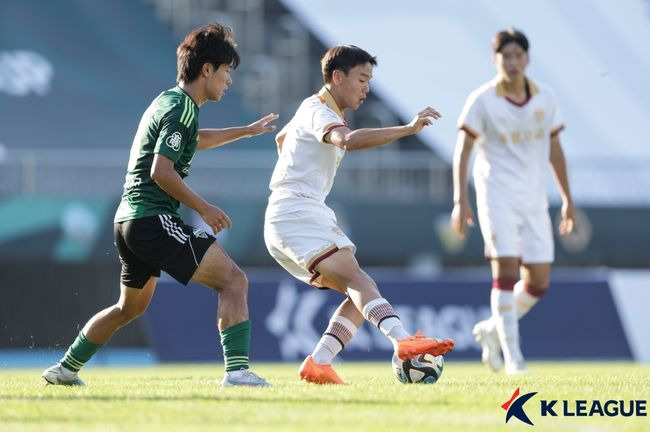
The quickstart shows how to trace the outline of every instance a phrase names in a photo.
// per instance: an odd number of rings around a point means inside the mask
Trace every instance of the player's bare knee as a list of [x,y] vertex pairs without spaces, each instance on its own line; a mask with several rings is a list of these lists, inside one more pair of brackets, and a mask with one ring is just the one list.
[[147,308],[147,304],[135,303],[137,304],[121,305],[117,304],[118,317],[122,324],[126,324],[141,316],[145,312]]
[[232,272],[232,281],[233,289],[238,290],[236,291],[245,295],[246,295],[248,290],[248,280],[246,274],[236,266]]
[[223,285],[220,290],[221,293],[227,293],[231,295],[242,296],[246,296],[248,289],[248,280],[246,274],[234,264],[230,271],[227,280]]
[[546,276],[538,276],[536,277],[531,277],[529,282],[527,282],[528,290],[539,291],[545,291],[549,288],[550,278]]

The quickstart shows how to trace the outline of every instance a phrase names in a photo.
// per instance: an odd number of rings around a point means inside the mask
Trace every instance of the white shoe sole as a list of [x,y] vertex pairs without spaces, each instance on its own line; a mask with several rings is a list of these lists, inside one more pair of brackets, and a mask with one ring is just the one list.
[[491,370],[494,372],[500,371],[503,367],[503,360],[501,359],[500,346],[497,339],[496,343],[490,340],[492,337],[481,327],[479,322],[473,329],[473,334],[476,341],[480,344],[482,349],[481,358],[482,362]]

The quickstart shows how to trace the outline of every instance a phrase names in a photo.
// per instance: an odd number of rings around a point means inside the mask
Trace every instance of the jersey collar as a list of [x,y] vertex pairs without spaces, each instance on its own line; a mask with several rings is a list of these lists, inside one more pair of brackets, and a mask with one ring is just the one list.
[[176,89],[178,89],[178,90],[186,95],[194,105],[197,110],[200,108],[198,106],[189,93],[188,93],[183,89],[180,86],[176,85]]
[[[499,77],[495,78],[496,86],[496,95],[499,97],[506,97],[506,93],[505,88],[503,82],[498,78]],[[531,97],[538,93],[539,89],[537,85],[530,79],[527,76],[526,79]]]
[[342,111],[337,104],[329,90],[325,86],[324,85],[317,94],[320,100],[324,103],[338,115],[345,125],[348,125],[344,115]]

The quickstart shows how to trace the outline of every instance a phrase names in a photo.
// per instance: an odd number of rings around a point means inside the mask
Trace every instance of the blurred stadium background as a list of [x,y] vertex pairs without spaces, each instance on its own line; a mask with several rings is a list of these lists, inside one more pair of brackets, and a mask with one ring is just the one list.
[[[367,0],[314,2],[294,0],[1,0],[0,9],[0,366],[47,365],[58,358],[93,312],[114,302],[118,295],[119,263],[112,242],[112,217],[120,197],[131,141],[143,110],[157,94],[175,84],[175,47],[190,28],[212,21],[232,25],[243,61],[224,100],[201,108],[201,127],[223,127],[245,124],[268,112],[280,113],[280,126],[290,119],[299,102],[322,86],[318,60],[329,45],[355,43],[378,57],[371,98],[348,118],[355,128],[392,125],[407,121],[424,105],[433,105],[444,117],[424,133],[372,151],[347,155],[339,170],[330,203],[358,248],[358,260],[373,274],[410,328],[457,339],[457,349],[449,358],[479,359],[479,348],[470,337],[473,324],[489,312],[489,274],[477,228],[462,242],[447,227],[451,198],[451,156],[455,142],[455,123],[467,93],[494,75],[489,42],[495,31],[514,24],[531,39],[529,75],[550,84],[558,93],[568,129],[562,135],[575,200],[580,209],[576,234],[557,240],[552,290],[522,323],[523,351],[532,359],[633,359],[650,362],[650,320],[646,311],[650,298],[650,144],[645,128],[650,118],[650,50],[650,2],[643,0],[516,1],[512,0],[448,2]],[[198,155],[188,181],[194,189],[230,214],[235,226],[218,239],[250,277],[250,311],[254,326],[251,357],[258,360],[299,360],[310,352],[338,299],[302,285],[285,275],[265,252],[262,225],[268,182],[277,154],[269,134]],[[93,362],[99,364],[218,360],[221,356],[214,321],[215,294],[193,285],[185,288],[163,277],[147,315],[118,333]],[[390,348],[375,330],[365,327],[343,355],[344,359],[388,359]],[[557,197],[551,184],[553,216],[557,216]],[[200,225],[198,216],[185,212],[185,218]]]

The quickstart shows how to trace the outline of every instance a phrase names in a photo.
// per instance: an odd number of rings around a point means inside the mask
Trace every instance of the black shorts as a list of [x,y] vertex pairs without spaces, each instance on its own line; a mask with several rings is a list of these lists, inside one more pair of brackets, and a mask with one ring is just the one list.
[[209,247],[216,239],[202,230],[186,225],[181,219],[166,215],[157,215],[118,223],[114,223],[114,237],[121,264],[121,283],[127,287],[136,288],[142,288],[151,276],[159,277],[161,269],[185,286],[189,282]]

